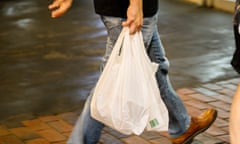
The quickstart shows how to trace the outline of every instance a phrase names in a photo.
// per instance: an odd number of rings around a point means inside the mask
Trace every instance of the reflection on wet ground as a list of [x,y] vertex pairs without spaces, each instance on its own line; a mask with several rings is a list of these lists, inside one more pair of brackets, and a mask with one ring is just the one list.
[[[16,115],[25,113],[31,115],[51,114],[68,111],[81,108],[86,97],[98,78],[98,69],[105,47],[106,31],[98,16],[94,12],[92,2],[87,0],[75,1],[73,6],[68,13],[58,19],[51,19],[50,14],[47,8],[48,2],[39,0],[26,0],[22,1],[12,0],[4,0],[0,2],[0,67],[0,121],[4,121],[8,118]],[[226,13],[203,8],[193,5],[184,4],[173,1],[160,1],[159,30],[166,53],[171,62],[170,77],[175,88],[185,87],[237,76],[229,64],[234,47],[232,28],[232,19],[231,14]]]
[[13,115],[24,113],[40,114],[55,113],[72,110],[77,107],[81,107],[89,91],[94,84],[98,76],[98,68],[105,45],[105,37],[106,33],[104,28],[97,15],[93,14],[91,3],[82,1],[77,3],[65,16],[57,20],[50,19],[50,14],[47,8],[48,3],[41,1],[34,0],[16,1],[0,1],[1,12],[0,37],[0,45],[1,43],[0,56],[1,60],[0,65],[1,80],[0,95],[0,120],[3,120]]

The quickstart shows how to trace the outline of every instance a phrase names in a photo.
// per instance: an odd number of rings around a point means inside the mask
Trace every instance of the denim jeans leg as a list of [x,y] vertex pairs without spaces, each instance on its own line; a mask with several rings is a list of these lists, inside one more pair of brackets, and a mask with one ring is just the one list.
[[[75,125],[67,144],[95,144],[97,143],[99,139],[101,134],[101,130],[103,129],[104,125],[91,117],[90,112],[90,106],[93,90],[92,90],[85,103],[84,108],[82,112]],[[114,17],[108,18],[102,17],[103,22],[107,28],[108,34],[105,54],[103,58],[103,61],[100,67],[100,72],[102,71],[111,53],[113,46],[115,43],[121,31],[121,23],[122,19],[120,18],[112,18]]]
[[108,35],[107,38],[106,48],[105,53],[103,57],[102,65],[101,66],[101,70],[103,70],[108,59],[117,40],[120,33],[121,33],[122,27],[121,23],[122,23],[124,19],[123,18],[113,17],[105,16],[101,16],[101,19],[105,26],[107,30]]
[[93,89],[92,91],[87,99],[85,103],[84,108],[74,127],[74,128],[68,141],[67,144],[95,144],[97,143],[99,139],[101,134],[101,130],[103,129],[104,125],[91,117],[90,114],[90,106],[92,95]]
[[184,133],[189,126],[190,120],[190,118],[183,103],[180,98],[173,89],[170,82],[168,75],[169,62],[167,58],[165,56],[165,52],[160,40],[160,37],[158,33],[157,26],[155,26],[155,28],[148,50],[149,56],[151,60],[159,64],[159,68],[156,74],[156,77],[162,98],[169,112],[169,132],[172,137],[176,137],[179,136]]

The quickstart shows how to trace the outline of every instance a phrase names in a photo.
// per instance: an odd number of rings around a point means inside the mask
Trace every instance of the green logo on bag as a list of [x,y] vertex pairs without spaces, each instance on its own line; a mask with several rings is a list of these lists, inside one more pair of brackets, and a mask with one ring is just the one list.
[[152,128],[156,126],[160,124],[159,123],[157,119],[156,118],[154,119],[149,122],[151,126],[151,128]]

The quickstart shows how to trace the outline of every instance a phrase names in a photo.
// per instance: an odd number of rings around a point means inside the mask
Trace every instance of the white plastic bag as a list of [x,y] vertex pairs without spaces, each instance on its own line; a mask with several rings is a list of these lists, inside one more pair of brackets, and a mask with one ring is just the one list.
[[133,35],[129,35],[129,29],[124,27],[114,47],[110,57],[99,79],[95,88],[91,103],[91,116],[108,126],[124,134],[133,134],[140,135],[146,127],[150,131],[163,131],[168,130],[168,112],[165,105],[160,97],[160,93],[156,82],[155,75],[158,65],[150,61],[146,53],[143,42],[141,31]]

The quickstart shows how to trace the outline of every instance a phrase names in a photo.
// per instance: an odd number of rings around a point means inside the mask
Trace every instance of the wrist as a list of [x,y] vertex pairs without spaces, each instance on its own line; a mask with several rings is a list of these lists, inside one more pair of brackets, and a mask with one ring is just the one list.
[[136,6],[140,8],[142,8],[142,0],[129,0],[130,6]]

